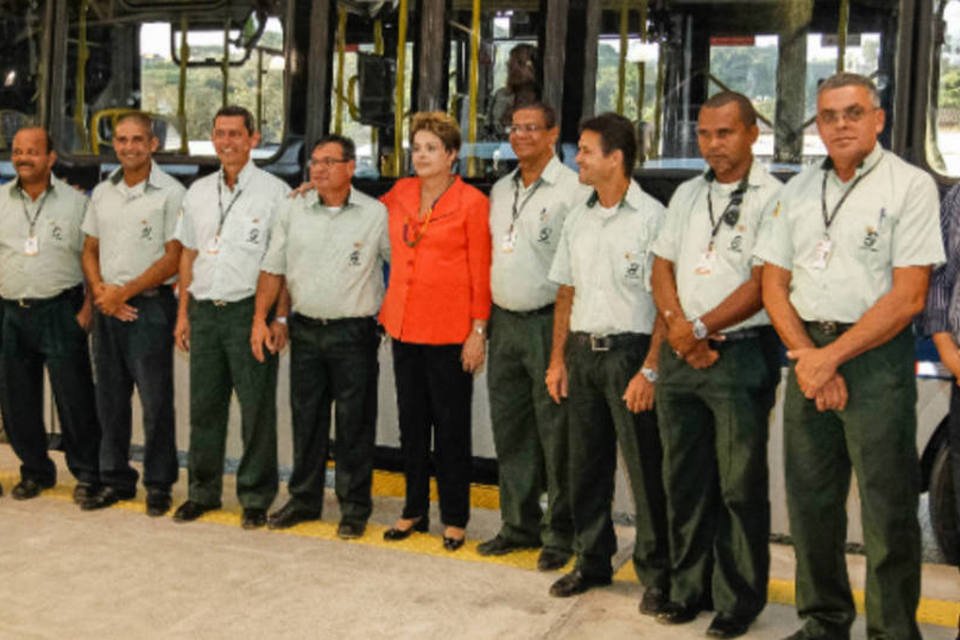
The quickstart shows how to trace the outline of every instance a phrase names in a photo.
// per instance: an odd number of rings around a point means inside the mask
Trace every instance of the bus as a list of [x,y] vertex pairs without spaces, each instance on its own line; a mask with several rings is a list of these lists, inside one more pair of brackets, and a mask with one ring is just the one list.
[[[633,120],[643,145],[635,173],[643,188],[665,203],[679,183],[704,169],[695,143],[698,107],[714,92],[730,88],[750,96],[760,115],[761,135],[753,151],[782,179],[825,156],[814,125],[816,83],[840,69],[873,77],[887,114],[881,144],[929,172],[944,191],[960,178],[960,0],[181,0],[0,0],[0,182],[14,177],[9,145],[18,128],[36,123],[50,130],[59,159],[56,174],[87,190],[118,166],[110,146],[114,122],[130,108],[151,113],[161,145],[156,160],[186,184],[217,168],[210,137],[213,113],[224,104],[241,104],[254,114],[263,139],[254,156],[258,164],[295,186],[303,180],[305,149],[326,132],[348,135],[358,143],[357,187],[377,196],[408,171],[407,140],[408,115],[419,110],[445,110],[459,120],[465,136],[457,171],[484,190],[515,165],[497,106],[506,94],[531,88],[559,111],[559,157],[573,166],[579,120],[598,112],[615,111]],[[951,381],[928,341],[917,340],[918,444],[932,525],[945,556],[956,563],[960,552],[948,458],[946,419]],[[475,479],[495,482],[496,468],[483,375],[476,382],[474,417]],[[391,366],[381,367],[378,465],[397,466],[399,455]],[[774,533],[789,535],[781,469],[780,403],[771,416],[770,451]],[[180,443],[187,442],[187,360],[177,358],[177,415]],[[280,394],[281,460],[290,461],[287,367],[281,366]],[[861,541],[858,508],[851,508],[850,542]],[[616,497],[619,512],[629,511],[625,483],[620,481]],[[513,51],[524,52],[525,76],[510,59]],[[232,439],[229,454],[237,455],[240,441]]]

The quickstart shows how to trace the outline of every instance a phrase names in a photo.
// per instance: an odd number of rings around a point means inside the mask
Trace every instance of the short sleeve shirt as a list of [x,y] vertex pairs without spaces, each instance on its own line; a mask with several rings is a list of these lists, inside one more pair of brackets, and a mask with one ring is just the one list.
[[380,307],[384,295],[383,264],[389,260],[388,219],[387,209],[382,203],[352,188],[343,207],[327,208],[314,191],[305,196],[288,199],[280,208],[272,230],[269,248],[261,268],[265,272],[285,276],[295,312],[317,319],[332,319],[373,316]]
[[592,190],[578,182],[577,174],[553,157],[544,169],[539,179],[524,188],[518,169],[498,181],[490,192],[490,226],[492,241],[491,290],[494,303],[503,308],[518,312],[534,310],[550,304],[555,300],[557,285],[549,280],[548,275],[567,214],[571,209],[588,198]]
[[[83,241],[81,227],[87,203],[87,197],[59,179],[52,177],[47,191],[34,201],[21,190],[18,179],[0,187],[0,296],[9,299],[35,298],[40,299],[52,297],[83,282],[81,256]],[[25,245],[31,236],[36,240],[36,251],[29,256]]]
[[[712,310],[750,278],[754,266],[753,249],[763,216],[783,185],[758,163],[754,162],[747,177],[747,189],[743,196],[738,220],[732,225],[722,221],[722,216],[738,184],[721,185],[704,174],[681,184],[671,199],[663,226],[653,246],[653,252],[658,256],[673,263],[679,299],[687,319],[697,318]],[[769,324],[769,319],[763,310],[743,322],[728,328],[729,331]],[[704,260],[711,243],[711,232],[716,223],[717,232],[713,239],[713,258]],[[710,203],[713,209],[713,219],[710,214]]]
[[82,228],[85,234],[98,239],[101,276],[109,284],[122,285],[138,277],[165,254],[164,244],[173,239],[185,188],[153,162],[148,179],[131,187],[124,182],[122,168],[118,170],[94,189]]
[[653,257],[651,246],[662,224],[665,208],[632,180],[626,194],[617,207],[606,211],[601,207],[595,194],[572,210],[565,221],[560,241],[549,275],[550,279],[560,285],[572,286],[575,290],[570,322],[570,330],[603,335],[631,332],[651,334],[657,311],[651,295],[650,279]]
[[[254,295],[262,261],[269,242],[269,234],[276,211],[284,203],[289,189],[284,182],[256,166],[251,159],[240,172],[234,190],[229,189],[224,182],[222,170],[193,182],[184,197],[182,211],[175,236],[185,248],[197,251],[189,291],[197,300],[210,300],[237,301]],[[223,221],[218,234],[221,217]]]
[[[900,267],[935,265],[945,261],[939,222],[938,192],[931,176],[878,146],[864,159],[853,178],[846,183],[841,182],[828,163],[808,168],[789,181],[763,222],[755,253],[759,259],[791,271],[790,301],[802,320],[855,322],[892,287],[892,269]],[[822,210],[821,195],[830,216],[845,193],[846,197],[827,231]],[[828,234],[830,251],[824,267],[818,258]]]

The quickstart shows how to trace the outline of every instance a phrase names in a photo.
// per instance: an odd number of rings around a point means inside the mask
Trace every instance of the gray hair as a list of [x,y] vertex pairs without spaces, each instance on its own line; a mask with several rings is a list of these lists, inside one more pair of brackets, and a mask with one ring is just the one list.
[[822,81],[818,87],[817,92],[818,98],[826,91],[849,86],[857,86],[865,88],[869,93],[871,97],[872,106],[879,109],[881,105],[879,93],[876,86],[872,80],[864,75],[848,72],[839,72]]

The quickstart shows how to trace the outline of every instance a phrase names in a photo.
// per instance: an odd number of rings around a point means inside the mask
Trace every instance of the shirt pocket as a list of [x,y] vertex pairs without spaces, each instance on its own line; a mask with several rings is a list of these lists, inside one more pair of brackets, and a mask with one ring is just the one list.
[[132,230],[132,236],[131,240],[142,245],[152,246],[158,243],[162,244],[166,241],[164,224],[165,212],[165,199],[162,197],[144,196],[137,211],[137,223]]
[[615,277],[625,286],[633,288],[642,288],[646,286],[647,276],[648,248],[645,242],[636,241],[620,243],[619,249],[612,257]]
[[844,229],[843,240],[855,259],[872,270],[886,268],[891,264],[892,238],[897,220],[888,207],[880,207],[872,211],[869,211]]

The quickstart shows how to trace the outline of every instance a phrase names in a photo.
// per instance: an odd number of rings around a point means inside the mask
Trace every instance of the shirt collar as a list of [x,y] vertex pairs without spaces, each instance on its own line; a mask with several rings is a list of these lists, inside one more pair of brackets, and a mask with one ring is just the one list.
[[[238,174],[236,184],[236,188],[245,189],[250,180],[254,174],[255,170],[255,163],[251,157]],[[223,186],[227,187],[224,177],[222,166],[218,172],[218,179]]]
[[[865,173],[873,169],[882,158],[884,152],[879,140],[872,150],[860,163],[857,168],[853,178],[858,178]],[[834,167],[833,159],[827,156],[821,164],[821,169],[825,171],[832,171]]]
[[[155,162],[151,160],[151,166],[146,181],[145,188],[159,188],[158,176],[159,168]],[[123,180],[123,167],[119,167],[111,173],[108,179],[114,186],[119,186]]]
[[[548,184],[553,185],[557,181],[562,164],[554,153],[542,171],[538,179]],[[515,184],[522,186],[522,180],[519,165],[512,173],[512,178]],[[530,187],[537,182],[535,181]]]
[[[21,197],[25,193],[21,188],[21,181],[19,176],[9,183],[9,187],[11,196],[15,194]],[[55,186],[58,181],[55,176],[51,173],[49,183],[46,191],[51,192],[55,190]]]
[[[342,205],[333,208],[343,210],[353,205],[352,201],[354,189],[352,185],[351,185],[346,198]],[[314,206],[322,207],[330,210],[331,208],[324,203],[322,196],[318,192]]]
[[[762,185],[762,175],[765,171],[760,163],[754,158],[752,162],[751,167],[747,175],[747,181],[748,187],[754,188]],[[701,176],[709,184],[715,183],[715,175],[713,169],[708,167]]]
[[[639,211],[641,207],[642,197],[642,192],[635,180],[631,179],[627,190],[617,206],[618,211],[624,208],[635,211]],[[599,204],[599,195],[595,189],[586,202],[587,207],[592,209]]]

